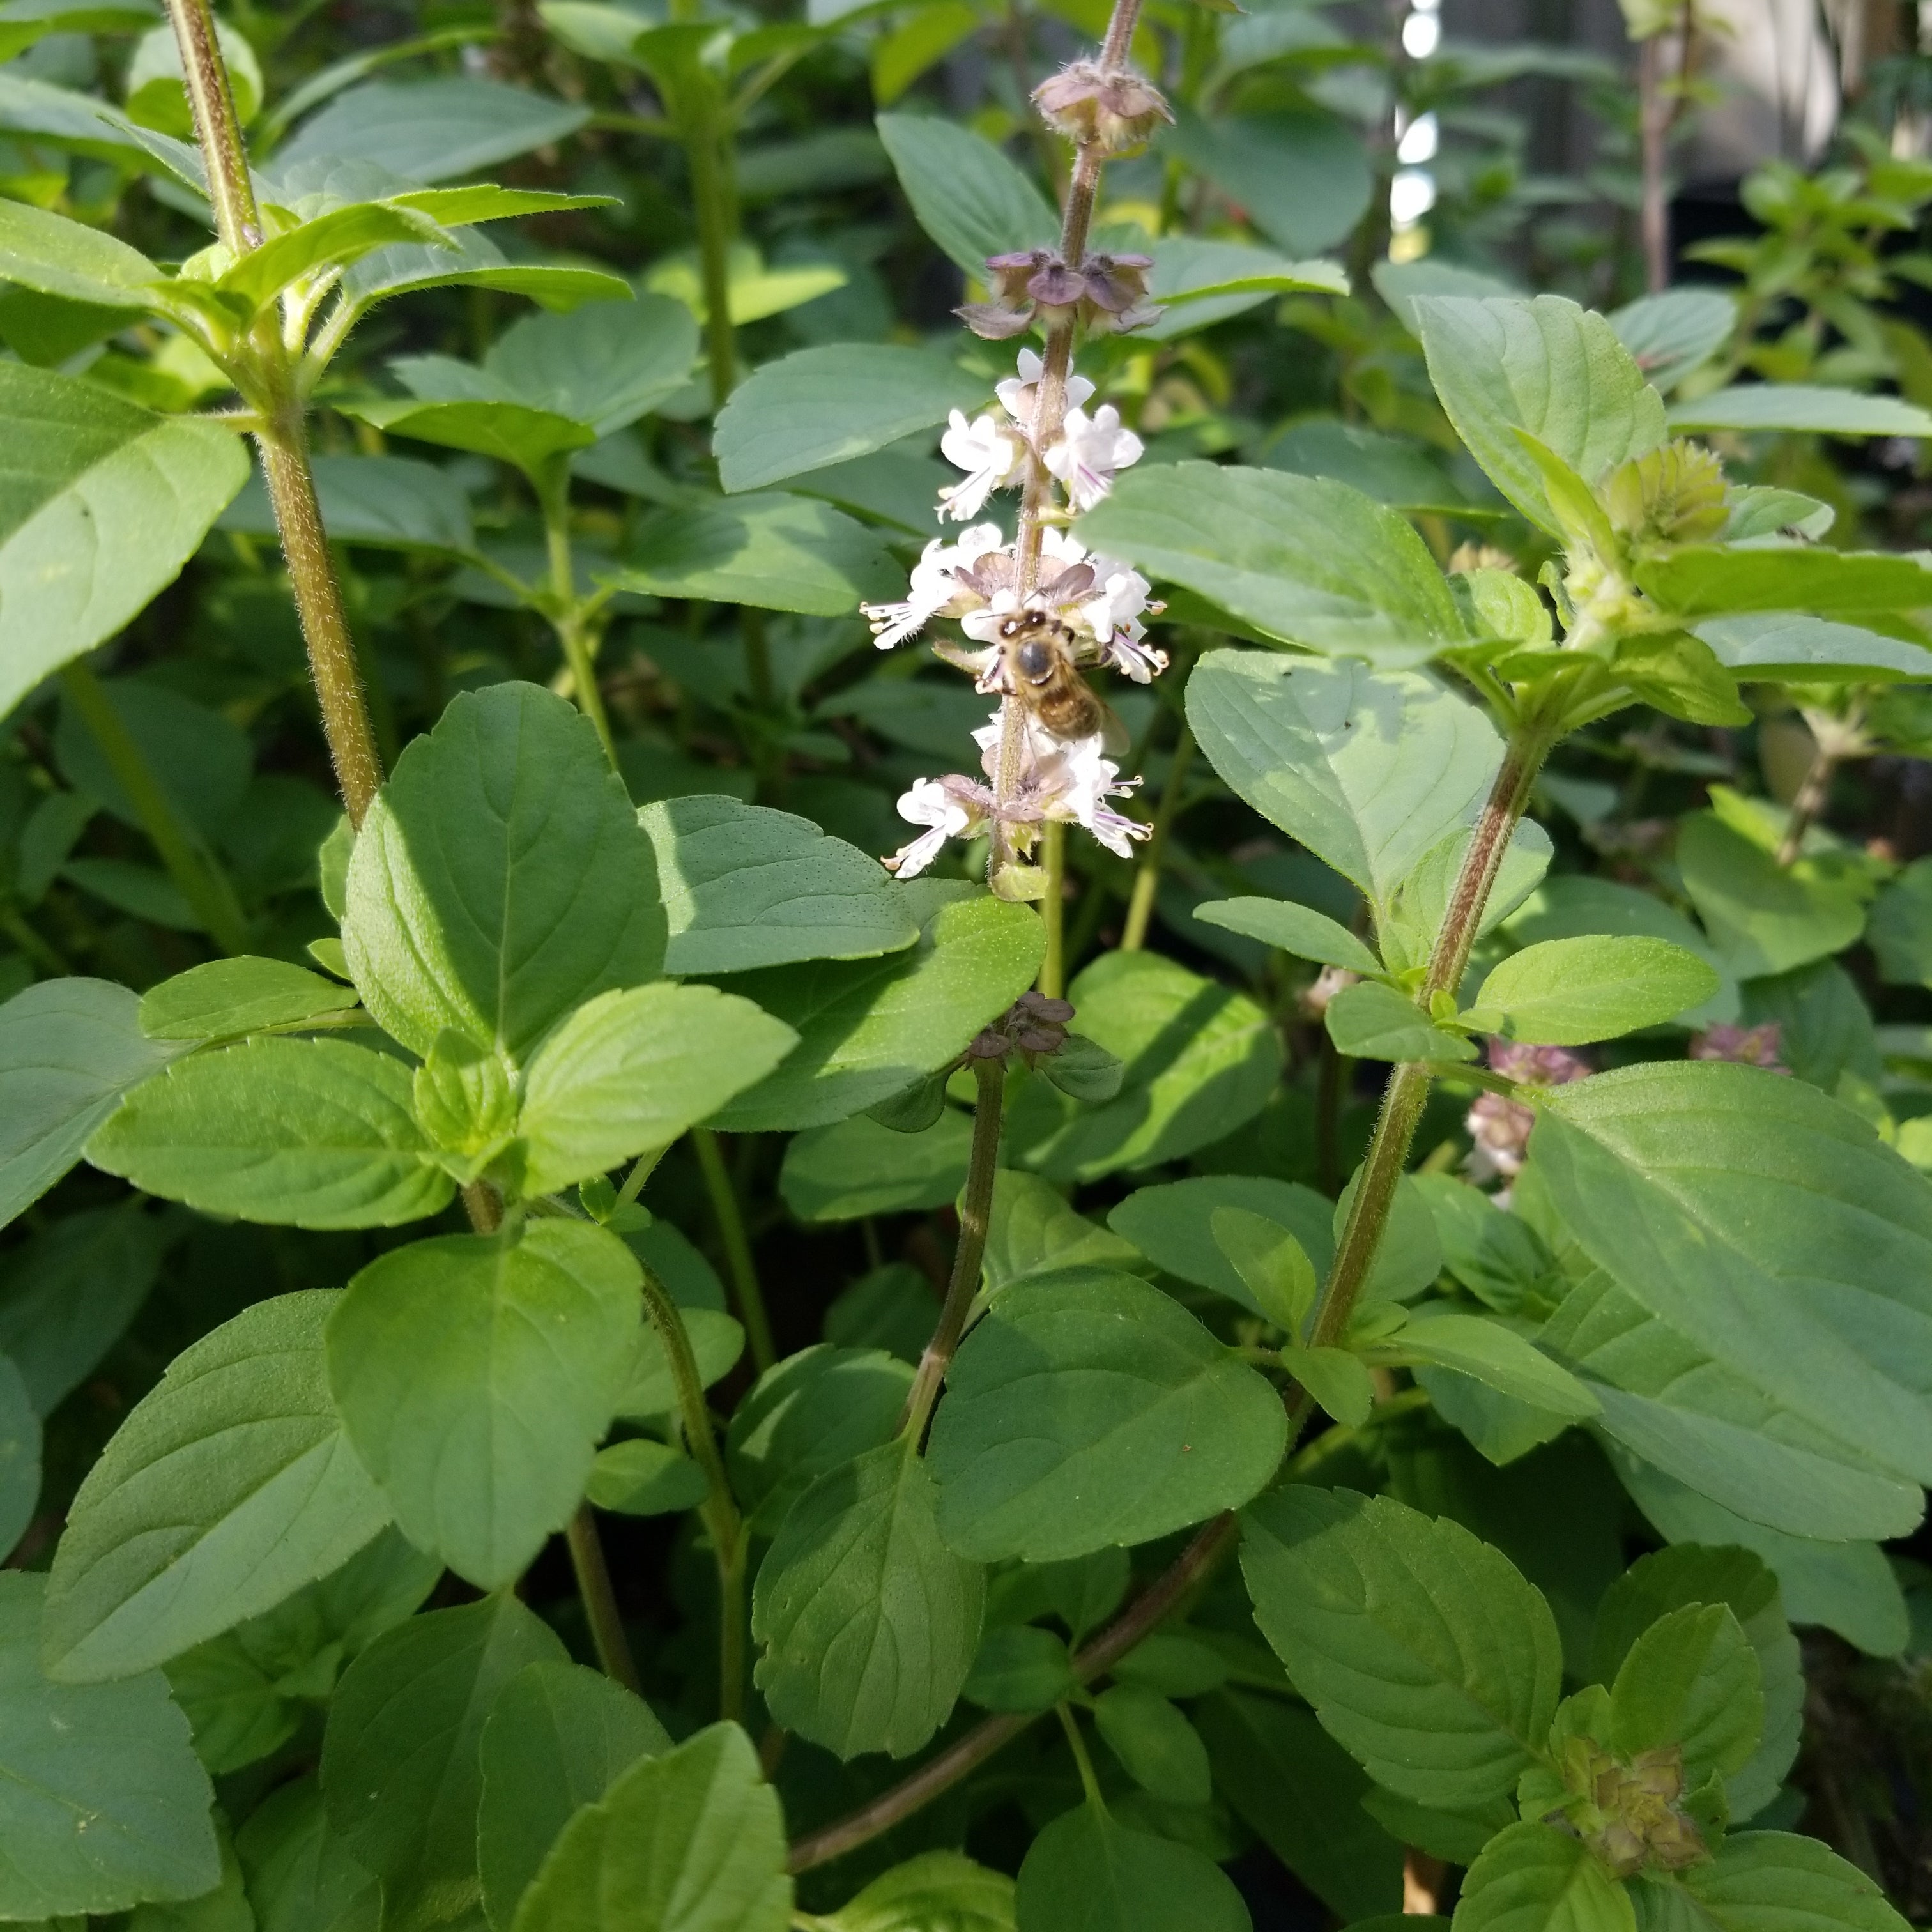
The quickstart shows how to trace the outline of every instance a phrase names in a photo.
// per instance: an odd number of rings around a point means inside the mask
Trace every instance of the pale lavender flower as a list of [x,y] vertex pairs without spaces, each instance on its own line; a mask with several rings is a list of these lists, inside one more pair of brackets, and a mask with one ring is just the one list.
[[916,634],[932,618],[940,616],[962,617],[986,601],[960,580],[957,573],[976,564],[982,556],[1000,548],[1003,535],[998,526],[990,523],[968,528],[951,545],[938,538],[929,542],[911,572],[908,598],[898,603],[861,605],[861,613],[869,622],[878,649],[890,649]]
[[1060,435],[1043,454],[1047,468],[1066,488],[1071,508],[1078,514],[1090,509],[1111,492],[1115,473],[1138,460],[1144,449],[1140,438],[1121,424],[1118,409],[1108,404],[1089,416],[1083,408],[1068,409]]
[[962,411],[954,410],[941,442],[941,452],[947,460],[968,473],[962,482],[939,491],[940,514],[962,523],[980,512],[994,491],[1022,479],[1028,457],[1028,440],[1018,429],[999,423],[991,414],[983,414],[969,424]]
[[1780,1060],[1781,1023],[1771,1020],[1752,1027],[1724,1024],[1716,1024],[1693,1036],[1688,1051],[1691,1059],[1730,1062],[1756,1066],[1786,1076],[1792,1070]]

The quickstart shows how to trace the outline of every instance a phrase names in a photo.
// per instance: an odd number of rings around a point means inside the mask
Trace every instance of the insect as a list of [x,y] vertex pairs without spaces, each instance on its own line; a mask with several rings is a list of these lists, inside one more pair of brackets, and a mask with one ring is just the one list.
[[1082,639],[1073,628],[1047,611],[1030,609],[1004,619],[998,627],[1008,688],[1054,737],[1069,742],[1102,734],[1109,751],[1122,749],[1127,734],[1120,721],[1089,687],[1079,670]]

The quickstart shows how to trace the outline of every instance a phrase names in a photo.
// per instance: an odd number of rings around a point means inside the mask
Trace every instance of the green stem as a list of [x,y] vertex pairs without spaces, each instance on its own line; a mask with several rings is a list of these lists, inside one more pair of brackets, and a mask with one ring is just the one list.
[[1143,949],[1156,899],[1166,843],[1182,800],[1186,776],[1195,751],[1195,740],[1189,727],[1184,722],[1176,743],[1148,843],[1136,874],[1120,945],[1120,950],[1134,951]]
[[960,1210],[960,1231],[948,1287],[933,1336],[923,1352],[902,1416],[900,1433],[916,1442],[922,1436],[979,1288],[998,1168],[1004,1106],[1005,1070],[1002,1058],[974,1060],[977,1091],[968,1172]]
[[550,617],[570,672],[577,703],[592,724],[614,769],[616,767],[616,753],[608,716],[596,679],[591,626],[577,594],[570,532],[568,455],[560,454],[548,464],[540,479],[535,479],[544,524],[550,578]]
[[1071,1707],[1064,1699],[1055,1704],[1054,1710],[1073,1756],[1088,1804],[1103,1812],[1106,1808],[1094,1764]]
[[0,931],[4,931],[21,951],[49,974],[58,976],[72,970],[57,949],[39,932],[17,908],[9,907],[0,911]]
[[240,125],[208,0],[167,0],[185,82],[206,166],[212,204],[220,239],[237,256],[260,245],[262,233]]
[[64,694],[90,733],[159,855],[170,878],[216,944],[230,956],[250,950],[249,923],[229,881],[166,792],[98,678],[84,660],[75,660],[59,674]]
[[1044,828],[1042,841],[1046,890],[1040,906],[1045,929],[1046,946],[1036,988],[1045,998],[1061,998],[1065,980],[1064,936],[1064,874],[1066,826],[1063,822],[1049,821]]
[[596,1524],[588,1505],[580,1505],[566,1527],[566,1538],[577,1581],[600,1665],[606,1675],[633,1693],[641,1694],[641,1683],[615,1597]]
[[706,1480],[708,1494],[699,1511],[712,1541],[720,1586],[721,1715],[729,1720],[740,1719],[743,1712],[746,1633],[744,1590],[746,1558],[744,1530],[715,1436],[698,1366],[684,1324],[674,1300],[652,1270],[642,1268],[642,1290],[646,1311],[666,1353],[686,1445]]
[[706,1128],[692,1129],[692,1138],[731,1275],[739,1317],[744,1325],[754,1369],[761,1375],[775,1364],[776,1356],[765,1303],[736,1192],[727,1169],[716,1133]]
[[701,286],[705,306],[705,337],[713,408],[722,408],[736,382],[735,338],[730,310],[729,250],[736,226],[720,146],[715,111],[693,116],[680,131],[689,172],[699,245]]

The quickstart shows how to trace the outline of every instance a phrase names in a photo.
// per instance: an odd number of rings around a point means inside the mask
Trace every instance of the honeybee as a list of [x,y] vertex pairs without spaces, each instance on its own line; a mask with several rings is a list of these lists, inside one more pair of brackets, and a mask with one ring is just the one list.
[[1128,735],[1120,720],[1091,689],[1080,672],[1082,640],[1072,628],[1046,610],[1028,610],[1006,616],[998,625],[1006,689],[1056,738],[1070,742],[1101,734],[1106,749],[1118,754],[1126,748]]

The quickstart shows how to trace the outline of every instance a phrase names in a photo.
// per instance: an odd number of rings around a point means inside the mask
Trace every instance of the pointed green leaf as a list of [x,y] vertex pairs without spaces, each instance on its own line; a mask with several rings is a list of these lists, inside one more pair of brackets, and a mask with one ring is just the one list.
[[1312,908],[1293,902],[1258,898],[1240,898],[1197,904],[1192,916],[1226,930],[1244,934],[1298,958],[1334,965],[1365,975],[1380,973],[1382,966],[1372,951],[1347,928]]
[[450,1236],[420,1242],[381,1256],[354,1277],[328,1328],[329,1378],[350,1439],[409,1537],[482,1588],[495,1588],[514,1579],[577,1508],[596,1451],[622,1395],[640,1312],[637,1261],[613,1234],[580,1222],[538,1219],[513,1245],[492,1236]]
[[559,101],[479,77],[454,74],[418,81],[371,80],[343,92],[305,122],[277,152],[276,166],[284,171],[298,163],[338,156],[371,162],[412,182],[431,182],[464,177],[517,155],[563,140],[589,119],[588,106]]
[[954,1202],[965,1180],[971,1140],[970,1117],[943,1106],[933,1124],[915,1133],[901,1132],[863,1114],[796,1135],[788,1143],[779,1180],[780,1192],[793,1214],[806,1222],[849,1221],[878,1214],[944,1207]]
[[1543,1748],[1561,1691],[1562,1652],[1554,1618],[1545,1600],[1501,1552],[1448,1519],[1432,1519],[1394,1500],[1294,1486],[1263,1498],[1247,1512],[1242,1560],[1258,1624],[1324,1725],[1386,1788],[1426,1804],[1452,1808],[1504,1794]]
[[1255,1214],[1288,1230],[1309,1258],[1318,1279],[1325,1275],[1334,1257],[1333,1204],[1313,1190],[1294,1183],[1245,1175],[1212,1175],[1139,1189],[1110,1212],[1108,1223],[1166,1273],[1227,1296],[1264,1318],[1272,1318],[1214,1240],[1212,1221],[1218,1210],[1233,1208]]
[[0,1296],[0,1348],[20,1372],[36,1413],[47,1417],[112,1348],[140,1307],[155,1279],[163,1249],[158,1219],[130,1201],[111,1208],[69,1214],[38,1232],[26,1245],[10,1250],[5,1291]]
[[88,1145],[91,1163],[153,1193],[209,1211],[268,1222],[319,1228],[392,1226],[435,1213],[448,1202],[453,1189],[412,1114],[410,1070],[395,1058],[345,1042],[266,1036],[181,1060],[130,1095]]
[[1728,1605],[1689,1604],[1664,1615],[1637,1639],[1624,1658],[1611,1690],[1611,1748],[1625,1759],[1672,1746],[1682,1748],[1687,1788],[1694,1790],[1711,1775],[1732,1778],[1749,1762],[1760,1740],[1765,1718],[1761,1676],[1756,1655]]
[[359,831],[350,867],[344,945],[358,990],[384,1029],[422,1054],[446,1026],[521,1060],[557,1021],[596,993],[653,980],[662,969],[665,929],[650,844],[589,722],[568,702],[531,685],[505,683],[457,697],[429,734],[408,746]]
[[1478,1010],[1502,1013],[1509,1038],[1534,1042],[1572,1045],[1608,1039],[1668,1022],[1709,999],[1720,988],[1719,975],[1705,962],[1666,941],[1643,936],[1574,938],[1532,945],[1501,962],[1486,977],[1471,1004]]
[[1843,950],[1857,939],[1865,919],[1861,896],[1852,881],[1813,878],[1778,865],[1774,856],[1708,812],[1687,816],[1679,827],[1675,854],[1684,886],[1726,968],[1742,979],[1778,974]]
[[978,1649],[985,1595],[984,1571],[946,1548],[934,1523],[934,1490],[926,1461],[896,1442],[871,1450],[818,1479],[788,1513],[758,1574],[753,1599],[752,1634],[765,1647],[754,1673],[775,1720],[843,1758],[879,1750],[902,1757],[922,1747],[950,1714]]
[[1457,1371],[1522,1402],[1575,1420],[1595,1416],[1601,1406],[1586,1384],[1513,1328],[1489,1316],[1460,1312],[1439,1304],[1416,1310],[1387,1346],[1399,1354]]
[[1250,1932],[1251,1920],[1246,1905],[1232,1882],[1203,1852],[1186,1844],[1130,1829],[1103,1808],[1090,1803],[1055,1819],[1034,1839],[1020,1868],[1016,1895],[1017,1932],[1164,1932],[1184,1925],[1191,1932]]
[[99,307],[141,310],[158,307],[155,286],[164,280],[161,269],[137,250],[108,233],[44,209],[11,200],[0,207],[0,280],[50,296]]
[[1670,1906],[1688,1904],[1683,1920],[1694,1932],[1905,1932],[1906,1922],[1887,1900],[1876,1882],[1814,1839],[1784,1833],[1754,1832],[1730,1838],[1713,1860],[1681,1874]]
[[1672,430],[1810,433],[1850,436],[1894,436],[1920,437],[1932,435],[1932,414],[1898,397],[1801,383],[1762,382],[1720,388],[1672,405],[1669,416]]
[[1095,1267],[1145,1273],[1146,1264],[1130,1242],[1099,1226],[1071,1208],[1060,1190],[1038,1176],[1004,1168],[996,1174],[982,1264],[982,1283],[988,1293],[1023,1279],[1068,1267]]
[[196,1042],[222,1039],[350,1010],[357,1003],[354,990],[287,962],[272,958],[240,957],[208,962],[157,984],[142,997],[138,1012],[141,1030],[149,1039]]
[[984,137],[951,122],[906,113],[878,116],[878,129],[920,225],[955,264],[970,275],[982,278],[988,256],[1030,248],[1053,248],[1059,236],[1059,218],[1033,182]]
[[1168,1295],[1131,1276],[1082,1268],[1031,1278],[997,1294],[956,1356],[928,1444],[941,1531],[950,1547],[980,1560],[1050,1561],[1149,1540],[1244,1503],[1270,1478],[1286,1444],[1285,1412],[1276,1392]]
[[1629,1895],[1579,1838],[1540,1822],[1527,1821],[1511,1826],[1493,1839],[1467,1874],[1454,1918],[1460,1932],[1636,1932],[1636,1922]]
[[1409,997],[1382,982],[1366,981],[1344,988],[1330,1000],[1323,1017],[1337,1052],[1349,1057],[1397,1061],[1448,1061],[1474,1060],[1478,1052],[1469,1040],[1437,1027]]
[[328,1820],[318,1780],[313,1773],[278,1787],[251,1814],[236,1835],[236,1848],[259,1932],[374,1932],[380,1915],[380,1883],[374,1876],[354,1859]]
[[688,308],[664,296],[644,295],[628,303],[602,303],[563,314],[525,316],[506,330],[484,354],[482,367],[525,402],[591,424],[598,438],[606,437],[653,410],[688,381],[698,347],[697,327]]
[[259,1302],[184,1351],[123,1423],[75,1496],[49,1581],[44,1642],[49,1666],[64,1681],[82,1682],[130,1675],[174,1656],[274,1604],[339,1566],[382,1528],[389,1510],[344,1438],[323,1374],[322,1325],[341,1298],[337,1292],[308,1291]]
[[480,1744],[485,1724],[501,1693],[529,1664],[566,1663],[562,1642],[510,1592],[463,1606],[419,1614],[385,1633],[349,1667],[331,1704],[322,1752],[321,1778],[328,1823],[355,1860],[382,1880],[382,1924],[391,1932],[426,1932],[430,1928],[474,1924],[482,1895],[476,1833],[484,1784]]
[[1824,616],[1870,615],[1916,609],[1932,598],[1932,567],[1914,556],[1888,552],[1852,552],[1814,546],[1778,548],[1740,546],[1683,547],[1637,566],[1636,582],[1662,608],[1692,619],[1740,611],[1805,612]]
[[1014,1932],[1014,1882],[1004,1874],[981,1866],[957,1852],[940,1850],[924,1852],[876,1878],[825,1922],[835,1932],[926,1932],[942,1925],[946,1932]]

